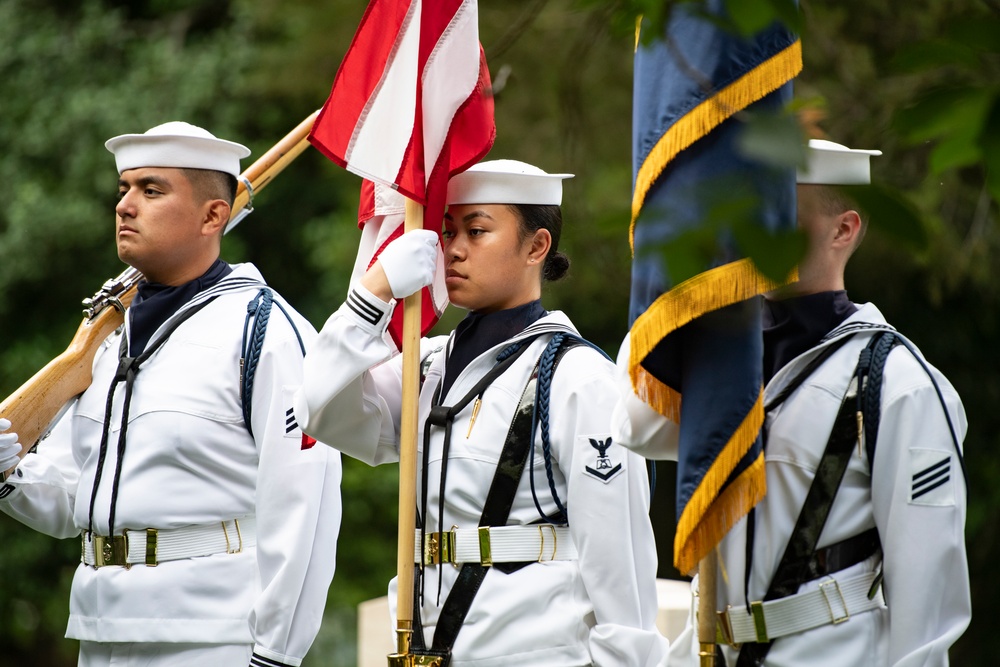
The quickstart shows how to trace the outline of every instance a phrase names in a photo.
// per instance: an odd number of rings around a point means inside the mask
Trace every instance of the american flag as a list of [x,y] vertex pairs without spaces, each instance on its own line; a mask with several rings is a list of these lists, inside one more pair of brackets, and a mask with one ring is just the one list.
[[[333,161],[376,184],[387,186],[425,206],[424,227],[440,234],[448,179],[479,161],[491,149],[495,135],[490,78],[478,32],[478,8],[475,0],[372,0],[338,71],[330,95],[314,125],[309,141]],[[436,307],[425,307],[421,332],[425,334],[436,321]],[[373,235],[386,241],[402,231],[386,227],[388,232]],[[399,320],[390,325],[390,332],[399,343]],[[373,243],[372,263],[385,243]],[[369,196],[362,191],[362,209]],[[433,293],[424,298],[434,304]],[[395,223],[383,219],[382,226]]]

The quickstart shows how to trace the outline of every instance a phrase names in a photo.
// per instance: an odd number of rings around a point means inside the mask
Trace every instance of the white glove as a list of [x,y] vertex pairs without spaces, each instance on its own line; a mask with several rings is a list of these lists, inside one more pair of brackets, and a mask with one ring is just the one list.
[[420,229],[405,233],[387,245],[380,255],[378,260],[384,272],[393,296],[398,299],[407,297],[433,282],[438,254],[438,233],[425,229]]
[[11,421],[0,417],[0,472],[5,471],[15,466],[20,460],[19,455],[22,449],[17,433],[5,433],[11,426]]

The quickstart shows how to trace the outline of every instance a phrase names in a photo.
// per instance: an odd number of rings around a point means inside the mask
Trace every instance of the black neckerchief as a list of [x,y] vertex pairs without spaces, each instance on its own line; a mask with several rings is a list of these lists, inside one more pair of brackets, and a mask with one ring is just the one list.
[[513,308],[485,314],[470,312],[455,329],[453,344],[446,361],[445,370],[440,392],[441,398],[445,397],[452,383],[471,362],[484,352],[519,334],[530,325],[548,314],[541,304],[539,299]]
[[120,383],[124,383],[122,410],[118,440],[116,463],[112,488],[108,536],[114,536],[116,509],[126,443],[127,428],[129,423],[129,410],[135,380],[142,364],[157,351],[175,329],[214,300],[219,294],[215,294],[196,303],[168,321],[164,333],[139,355],[130,358],[126,353],[126,338],[122,335],[118,353],[119,364],[108,391],[104,420],[89,508],[88,539],[92,539],[96,497],[100,485],[108,450],[111,420],[116,389]]
[[173,286],[141,281],[137,286],[137,293],[129,309],[130,322],[129,337],[129,354],[134,357],[142,353],[150,338],[161,325],[197,294],[215,285],[232,272],[233,268],[221,259],[217,259],[210,268],[200,277],[178,286]]
[[763,363],[764,383],[768,382],[781,368],[804,352],[816,346],[825,335],[838,326],[859,309],[847,297],[845,290],[823,292],[780,300],[765,299],[762,314],[763,336]]

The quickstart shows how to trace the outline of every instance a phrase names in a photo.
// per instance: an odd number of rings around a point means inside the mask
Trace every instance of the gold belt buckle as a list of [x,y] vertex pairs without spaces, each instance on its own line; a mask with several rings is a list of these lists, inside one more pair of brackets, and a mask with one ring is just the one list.
[[545,546],[545,536],[543,528],[547,528],[550,530],[552,539],[552,549],[551,556],[548,560],[555,560],[558,546],[556,528],[553,524],[538,524],[540,543],[540,547],[537,562],[543,562],[543,558]]
[[127,530],[122,534],[109,537],[101,536],[92,536],[94,547],[94,569],[112,565],[122,566],[128,569],[132,566],[127,561],[128,545]]
[[154,567],[158,565],[157,549],[158,539],[158,533],[157,529],[147,528],[146,533],[145,566]]
[[484,567],[488,567],[492,566],[491,539],[489,526],[479,526],[478,531],[480,558],[480,562]]
[[756,635],[756,641],[759,643],[765,643],[769,641],[767,633],[765,614],[762,601],[752,601],[750,607]]
[[730,615],[731,605],[727,605],[725,610],[717,612],[718,619],[717,630],[717,638],[734,649],[737,649],[742,645],[735,642]]
[[455,531],[447,531],[445,532],[434,532],[425,534],[423,554],[424,552],[423,565],[439,565],[443,563],[455,563],[456,554],[455,545]]

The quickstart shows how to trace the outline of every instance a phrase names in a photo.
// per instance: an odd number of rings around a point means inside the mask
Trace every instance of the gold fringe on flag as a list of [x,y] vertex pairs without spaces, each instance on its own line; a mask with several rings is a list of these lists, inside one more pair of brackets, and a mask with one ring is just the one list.
[[698,274],[658,297],[633,323],[630,333],[630,376],[635,394],[659,413],[676,422],[680,419],[680,394],[655,378],[641,367],[641,362],[664,337],[702,315],[745,300],[774,289],[780,286],[759,272],[748,257]]
[[[667,418],[679,423],[682,396],[644,370],[640,363],[667,335],[702,315],[772,290],[779,285],[760,274],[748,258],[703,272],[678,285],[655,300],[633,324],[630,333],[630,376],[636,395]],[[758,399],[704,476],[679,518],[675,540],[675,566],[682,572],[692,572],[699,562],[722,538],[764,495],[766,489],[763,453],[727,487],[722,489],[729,476],[753,445],[764,422],[762,387]],[[638,170],[633,195],[630,243],[634,254],[634,229],[648,192],[674,158],[731,116],[774,91],[796,76],[802,69],[801,41],[796,42],[756,67],[697,106],[672,125],[656,143]]]
[[[681,394],[660,381],[642,367],[641,362],[666,335],[707,313],[759,295],[780,286],[758,271],[751,260],[747,258],[706,271],[684,282],[658,298],[633,324],[630,334],[630,376],[636,395],[658,412],[676,423],[680,422]],[[722,486],[756,440],[763,423],[763,387],[757,401],[728,441],[692,495],[679,518],[675,538],[675,567],[682,573],[691,572],[705,555],[764,495],[765,485],[762,455],[716,498]],[[796,280],[794,272],[789,281]]]
[[764,473],[764,457],[762,452],[719,496],[719,491],[732,472],[753,445],[763,424],[763,388],[749,413],[710,467],[687,503],[678,521],[675,536],[674,563],[679,572],[691,573],[701,560],[747,512],[763,498],[766,487]]
[[674,123],[663,135],[645,158],[637,174],[634,189],[630,230],[630,246],[634,252],[634,227],[648,192],[671,160],[728,118],[777,89],[796,76],[802,69],[801,41],[796,40],[793,44],[762,63],[697,106]]

